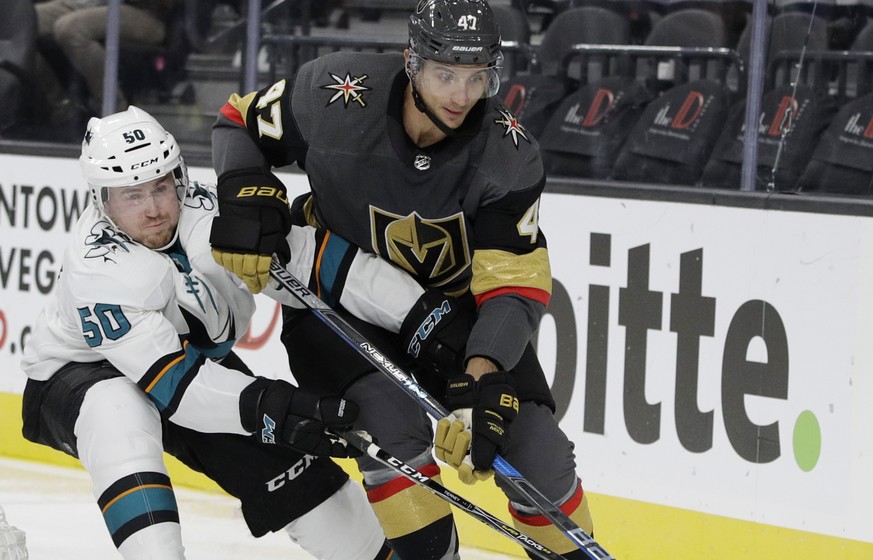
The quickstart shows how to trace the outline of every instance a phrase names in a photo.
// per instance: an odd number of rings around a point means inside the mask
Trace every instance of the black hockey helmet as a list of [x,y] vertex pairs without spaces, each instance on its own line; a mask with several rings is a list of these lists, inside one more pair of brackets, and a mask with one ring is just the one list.
[[501,40],[499,28],[491,9],[485,0],[420,0],[409,20],[409,47],[411,52],[424,59],[450,64],[500,66],[502,59],[500,48]]

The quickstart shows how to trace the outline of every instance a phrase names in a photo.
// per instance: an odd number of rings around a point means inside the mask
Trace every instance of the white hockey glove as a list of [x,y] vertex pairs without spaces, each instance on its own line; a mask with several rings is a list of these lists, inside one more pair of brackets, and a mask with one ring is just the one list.
[[477,382],[469,373],[449,380],[447,391],[447,404],[453,411],[452,415],[438,421],[434,443],[436,456],[457,470],[460,480],[467,484],[473,484],[479,480],[484,480],[493,475],[491,466],[497,454],[504,452],[509,441],[508,428],[518,412],[518,399],[510,377],[506,372],[494,372],[483,375]]

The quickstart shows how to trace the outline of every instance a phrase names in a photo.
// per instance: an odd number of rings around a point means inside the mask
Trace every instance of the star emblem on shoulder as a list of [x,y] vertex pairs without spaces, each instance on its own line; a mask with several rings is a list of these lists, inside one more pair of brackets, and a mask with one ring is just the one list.
[[519,137],[523,138],[525,141],[530,142],[530,140],[527,136],[525,128],[520,123],[516,117],[504,109],[497,109],[502,118],[494,120],[495,124],[499,124],[504,126],[504,137],[511,135],[515,147],[518,148],[519,142]]
[[330,84],[319,86],[323,89],[334,90],[337,92],[329,99],[327,106],[341,99],[346,109],[351,101],[356,102],[362,107],[366,107],[366,103],[363,98],[362,93],[372,89],[361,84],[369,76],[365,75],[354,77],[348,72],[344,78],[332,73],[328,73],[335,82]]

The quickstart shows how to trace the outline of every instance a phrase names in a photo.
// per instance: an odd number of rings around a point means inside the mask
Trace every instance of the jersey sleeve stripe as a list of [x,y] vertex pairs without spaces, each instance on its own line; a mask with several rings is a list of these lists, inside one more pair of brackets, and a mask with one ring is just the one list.
[[498,290],[517,293],[525,297],[533,296],[536,301],[547,303],[551,292],[551,275],[547,249],[539,248],[529,253],[518,254],[492,249],[476,251],[473,257],[471,291],[478,300],[485,295]]
[[219,109],[221,114],[230,120],[244,127],[246,126],[245,118],[250,106],[256,95],[256,91],[245,96],[240,96],[237,94],[232,94],[227,103]]
[[206,358],[196,349],[185,341],[181,351],[166,356],[155,363],[138,383],[157,406],[160,412],[166,416],[173,414],[186,389],[196,375]]
[[530,288],[507,287],[498,289],[475,295],[476,305],[481,306],[485,301],[501,295],[512,294],[517,295],[547,305],[550,300],[550,293],[546,291]]
[[343,291],[350,267],[356,252],[356,248],[352,247],[346,240],[328,231],[324,236],[317,256],[315,265],[318,290],[318,296],[329,305],[334,306],[338,303]]

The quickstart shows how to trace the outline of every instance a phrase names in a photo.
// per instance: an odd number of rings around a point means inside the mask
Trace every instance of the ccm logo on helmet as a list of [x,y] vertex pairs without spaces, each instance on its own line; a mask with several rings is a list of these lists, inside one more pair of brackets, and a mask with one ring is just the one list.
[[140,169],[150,165],[158,162],[158,157],[155,157],[155,158],[137,163],[131,165],[131,169]]

